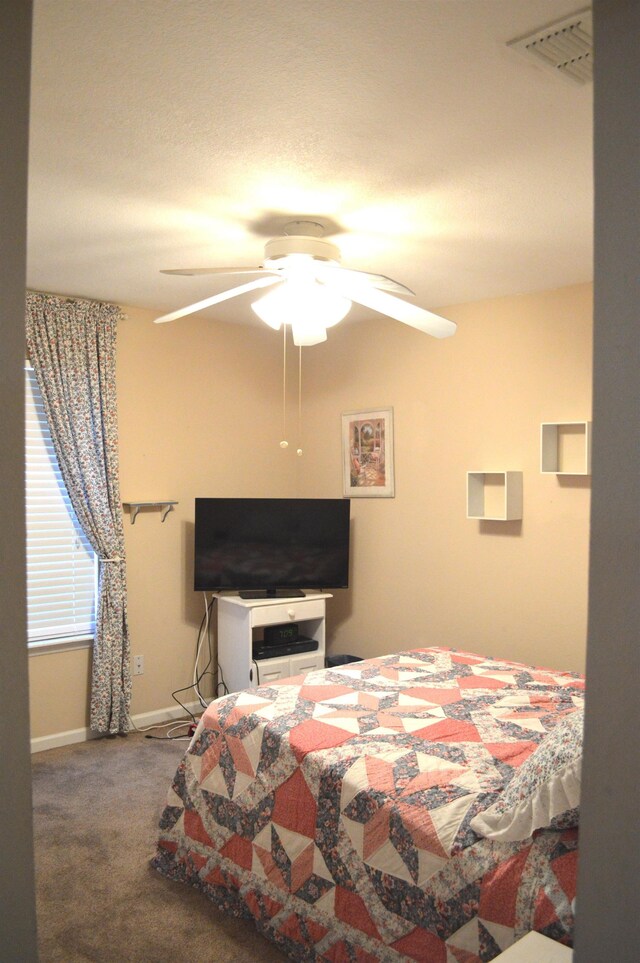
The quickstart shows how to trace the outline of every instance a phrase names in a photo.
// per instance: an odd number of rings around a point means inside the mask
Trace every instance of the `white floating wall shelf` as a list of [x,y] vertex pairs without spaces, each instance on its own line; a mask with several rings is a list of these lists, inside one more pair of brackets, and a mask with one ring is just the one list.
[[164,522],[169,512],[174,511],[174,506],[178,504],[178,501],[173,501],[165,500],[163,501],[151,501],[129,502],[123,502],[123,507],[130,509],[130,520],[132,525],[134,524],[137,516],[141,508],[157,508],[161,509],[161,522]]
[[563,475],[578,475],[585,476],[591,474],[591,431],[592,423],[588,421],[575,422],[541,423],[540,458],[540,473]]
[[522,520],[522,500],[523,484],[521,471],[469,471],[467,475],[467,518],[494,521]]

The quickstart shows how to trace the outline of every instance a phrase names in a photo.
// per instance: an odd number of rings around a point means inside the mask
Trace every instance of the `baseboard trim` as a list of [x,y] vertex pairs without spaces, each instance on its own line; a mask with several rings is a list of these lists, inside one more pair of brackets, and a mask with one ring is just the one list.
[[[88,728],[78,728],[31,739],[31,754],[51,749],[92,740],[101,736]],[[182,708],[178,706],[171,706],[135,715],[130,718],[137,728],[141,728],[177,719],[183,718],[185,714]],[[202,712],[202,705],[198,702],[185,703],[185,708],[198,717]]]

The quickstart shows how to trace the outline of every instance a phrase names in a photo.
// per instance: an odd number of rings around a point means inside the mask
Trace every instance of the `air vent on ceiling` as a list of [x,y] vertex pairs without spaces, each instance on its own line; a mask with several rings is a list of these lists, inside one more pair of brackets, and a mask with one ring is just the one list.
[[590,83],[593,76],[593,38],[591,9],[587,9],[548,26],[526,37],[509,42],[508,45],[535,59],[539,63],[544,63],[558,73],[580,84]]

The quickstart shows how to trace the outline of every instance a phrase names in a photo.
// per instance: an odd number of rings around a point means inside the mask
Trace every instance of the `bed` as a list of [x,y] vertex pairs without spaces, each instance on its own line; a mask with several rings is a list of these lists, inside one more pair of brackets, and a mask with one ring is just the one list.
[[153,865],[166,877],[194,885],[224,912],[250,920],[293,960],[418,961],[422,963],[477,963],[491,960],[531,929],[571,946],[577,869],[579,771],[584,680],[576,674],[553,671],[444,648],[417,649],[315,672],[219,698],[205,711],[170,788]]

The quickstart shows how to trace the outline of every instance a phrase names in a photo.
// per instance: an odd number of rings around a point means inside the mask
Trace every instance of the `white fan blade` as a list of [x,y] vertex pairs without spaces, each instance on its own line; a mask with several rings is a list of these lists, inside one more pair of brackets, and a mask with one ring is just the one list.
[[332,278],[331,285],[353,301],[415,328],[423,332],[438,338],[445,338],[453,335],[458,327],[455,323],[385,292],[356,283],[349,283],[341,278],[334,282]]
[[337,283],[340,283],[341,276],[346,281],[352,280],[358,283],[363,283],[374,288],[384,290],[395,293],[413,296],[415,292],[403,284],[383,275],[360,271],[346,268],[337,265],[319,264],[315,268],[316,277],[323,282],[332,283],[334,276],[338,274]]
[[164,323],[172,321],[189,314],[196,312],[213,305],[255,289],[268,286],[281,281],[282,277],[269,275],[230,289],[155,319],[155,323]]
[[247,268],[243,267],[209,268],[179,269],[163,269],[160,273],[171,275],[193,276],[200,275],[218,275],[263,274],[267,270],[261,266]]

